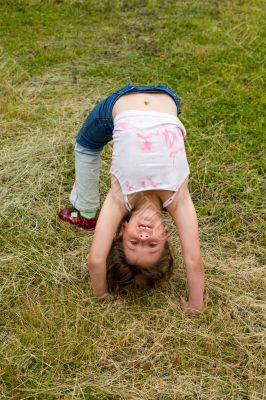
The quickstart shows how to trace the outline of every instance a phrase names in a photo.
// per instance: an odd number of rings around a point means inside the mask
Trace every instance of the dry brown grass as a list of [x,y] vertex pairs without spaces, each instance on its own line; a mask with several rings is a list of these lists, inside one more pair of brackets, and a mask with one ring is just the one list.
[[[186,7],[179,2],[186,24],[181,25],[181,39],[185,42],[188,33],[191,41],[181,54],[176,45],[172,48],[172,57],[183,57],[181,68],[184,78],[178,82],[186,99],[183,118],[188,128],[187,150],[191,163],[191,190],[199,215],[203,256],[205,261],[207,285],[210,301],[203,315],[196,317],[186,316],[180,311],[178,299],[187,290],[179,245],[171,220],[167,219],[171,231],[176,263],[173,280],[152,292],[132,293],[111,303],[98,301],[89,289],[86,258],[93,234],[71,228],[57,219],[57,212],[67,204],[74,175],[73,147],[75,134],[88,111],[98,99],[110,93],[131,75],[142,84],[147,76],[175,77],[175,71],[167,64],[164,53],[155,61],[147,51],[147,39],[150,35],[156,52],[156,37],[147,31],[134,31],[134,18],[138,24],[141,8],[123,4],[121,13],[128,22],[128,32],[123,21],[126,38],[122,45],[123,54],[113,52],[119,45],[111,40],[110,46],[104,45],[112,32],[120,29],[107,6],[97,18],[98,29],[91,38],[90,46],[96,49],[94,55],[80,54],[75,65],[75,58],[50,66],[11,89],[1,81],[4,97],[0,104],[4,113],[1,122],[0,194],[1,198],[1,246],[0,397],[4,399],[191,400],[262,400],[265,396],[265,252],[263,239],[264,215],[261,189],[264,181],[262,159],[263,152],[256,139],[262,133],[260,116],[261,74],[260,64],[244,64],[243,60],[220,59],[220,78],[230,94],[236,103],[232,104],[215,83],[216,77],[210,57],[218,58],[221,50],[235,51],[240,59],[243,52],[250,63],[256,52],[252,47],[260,43],[255,22],[262,3],[258,1],[217,4],[210,7],[214,19],[210,25],[204,25],[213,43],[204,43],[204,32],[198,27],[202,43],[197,44],[190,22],[190,15],[203,21],[209,8],[207,3],[188,2]],[[110,144],[103,154],[101,177],[101,194],[103,199],[109,187],[109,165],[111,150]],[[253,108],[257,105],[258,113],[251,111],[246,121],[245,81],[239,80],[239,70],[251,76],[248,89]],[[169,0],[156,20],[158,24],[176,22],[171,15],[173,4]],[[162,25],[166,53],[175,41],[168,26]],[[249,34],[247,48],[241,38],[242,26],[237,27],[236,18],[241,19]],[[141,17],[154,28],[150,13],[155,12],[152,1]],[[66,42],[82,46],[86,31],[82,24],[81,37],[76,43],[69,30]],[[236,29],[228,32],[219,19],[220,14]],[[98,72],[94,72],[91,62],[100,55],[105,58],[99,60]],[[134,65],[138,51],[146,68]],[[38,32],[38,48],[46,39],[46,33]],[[202,68],[200,78],[193,77],[193,68]],[[137,32],[139,36],[138,49],[132,48]],[[68,4],[58,2],[58,7],[68,11]],[[57,27],[65,26],[58,16]],[[238,116],[235,104],[244,112]],[[82,13],[71,22],[79,23]],[[107,27],[106,14],[110,17],[111,25]],[[248,130],[251,125],[253,134],[249,140]],[[160,73],[160,63],[164,63],[165,71]],[[228,42],[222,42],[219,35],[228,38]],[[246,11],[252,16],[247,24]],[[123,62],[123,55],[133,63]],[[214,115],[218,106],[219,116]],[[92,2],[95,12],[97,4]]]
[[[82,102],[74,94],[60,105],[46,99],[45,123],[30,132],[21,132],[20,137],[5,140],[1,161],[1,181],[6,189],[2,198],[2,242],[4,250],[2,254],[2,296],[4,307],[2,331],[2,365],[6,381],[2,391],[4,398],[8,390],[16,388],[22,398],[50,398],[94,398],[93,391],[88,395],[88,388],[96,390],[95,398],[102,398],[104,392],[127,399],[242,399],[247,398],[262,399],[264,353],[263,349],[265,305],[263,300],[265,269],[256,256],[263,250],[254,243],[237,241],[223,236],[209,237],[213,232],[207,221],[202,221],[202,243],[210,302],[204,314],[196,318],[183,315],[179,310],[178,298],[185,289],[185,282],[178,242],[173,226],[168,219],[176,255],[176,267],[174,277],[169,284],[150,293],[133,293],[112,303],[100,303],[92,294],[88,285],[85,259],[93,234],[71,229],[57,220],[57,211],[66,203],[73,176],[72,133],[67,136],[65,131],[75,127],[79,118],[76,113]],[[101,191],[104,197],[108,187],[105,177],[108,173],[110,152],[107,148],[103,160]],[[29,104],[32,114],[35,109]]]

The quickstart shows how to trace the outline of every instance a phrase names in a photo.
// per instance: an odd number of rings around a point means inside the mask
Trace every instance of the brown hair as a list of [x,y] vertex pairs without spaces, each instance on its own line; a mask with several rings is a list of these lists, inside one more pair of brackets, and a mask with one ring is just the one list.
[[120,229],[123,222],[131,216],[126,216],[121,222],[107,258],[107,281],[108,291],[111,293],[116,293],[121,292],[124,288],[129,287],[136,289],[149,289],[154,287],[158,283],[167,280],[171,277],[173,270],[173,259],[168,241],[165,242],[165,247],[159,261],[147,268],[141,268],[141,266],[131,264],[127,262],[124,252],[123,245],[123,237],[120,233]]

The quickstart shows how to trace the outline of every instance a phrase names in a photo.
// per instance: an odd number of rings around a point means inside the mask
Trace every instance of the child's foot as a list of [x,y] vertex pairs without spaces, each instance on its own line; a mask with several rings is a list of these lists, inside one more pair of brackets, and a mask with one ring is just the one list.
[[89,213],[85,212],[81,212],[74,208],[66,208],[62,210],[61,210],[58,215],[60,219],[61,219],[71,224],[79,227],[85,229],[94,229],[96,225],[97,220],[96,216],[96,212]]

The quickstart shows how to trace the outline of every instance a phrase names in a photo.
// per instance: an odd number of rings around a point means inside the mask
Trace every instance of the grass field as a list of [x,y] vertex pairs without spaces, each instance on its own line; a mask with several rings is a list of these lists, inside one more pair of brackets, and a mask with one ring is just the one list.
[[[0,71],[1,147],[0,170],[1,219],[0,385],[0,399],[180,400],[260,400],[266,398],[263,385],[265,376],[265,220],[265,170],[265,123],[265,3],[261,0],[164,0],[101,1],[69,0],[0,0]],[[173,88],[180,96],[182,107],[181,118],[188,131],[187,150],[191,170],[190,187],[199,218],[201,241],[210,301],[203,315],[194,317],[184,315],[179,309],[179,297],[187,291],[178,239],[170,222],[171,241],[175,251],[175,273],[170,282],[150,293],[131,293],[113,303],[102,303],[92,294],[88,281],[86,258],[93,234],[75,229],[58,221],[57,212],[67,203],[74,177],[73,147],[76,133],[94,103],[130,81],[139,84],[163,83]],[[101,174],[101,194],[103,199],[109,187],[110,144],[104,151]]]

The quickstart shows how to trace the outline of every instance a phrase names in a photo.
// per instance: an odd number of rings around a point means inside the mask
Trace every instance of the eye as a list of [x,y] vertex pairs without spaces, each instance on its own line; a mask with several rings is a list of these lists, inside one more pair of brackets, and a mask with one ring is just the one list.
[[135,246],[136,245],[138,244],[138,241],[134,240],[130,240],[130,243]]
[[157,245],[157,243],[151,243],[150,242],[149,247],[156,247]]

